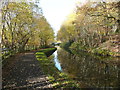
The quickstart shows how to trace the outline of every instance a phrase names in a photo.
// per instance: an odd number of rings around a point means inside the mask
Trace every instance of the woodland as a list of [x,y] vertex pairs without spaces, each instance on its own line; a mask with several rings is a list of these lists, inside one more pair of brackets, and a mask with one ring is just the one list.
[[82,50],[97,54],[102,55],[108,55],[115,56],[119,56],[120,52],[119,53],[120,41],[120,36],[119,38],[120,32],[120,12],[119,14],[120,7],[120,2],[89,2],[81,6],[79,3],[76,7],[76,8],[73,13],[71,13],[63,23],[61,26],[60,30],[58,32],[57,39],[63,42],[62,47],[68,47],[77,51]]
[[54,38],[54,32],[52,28],[43,15],[42,10],[37,4],[28,2],[19,2],[21,3],[13,2],[8,2],[4,4],[3,3],[2,14],[2,31],[1,29],[2,35],[2,48],[13,49],[15,49],[20,52],[26,50],[24,49],[28,47],[33,48],[33,47],[35,48],[44,47],[48,45],[52,42],[53,42]]
[[56,37],[54,33],[55,31],[49,23],[43,13],[42,8],[38,4],[38,2],[30,2],[26,1],[20,2],[3,2],[0,14],[2,14],[1,21],[0,31],[2,39],[0,43],[2,51],[0,55],[2,59],[0,63],[2,70],[2,86],[3,89],[11,90],[22,89],[28,90],[28,89],[32,90],[37,89],[49,89],[47,88],[57,89],[72,88],[73,90],[83,88],[95,88],[110,89],[114,88],[119,89],[119,65],[120,49],[119,51],[120,45],[120,2],[104,2],[103,0],[100,2],[89,2],[90,0],[85,4],[77,3],[76,7],[72,13],[68,15],[62,24],[58,32]]

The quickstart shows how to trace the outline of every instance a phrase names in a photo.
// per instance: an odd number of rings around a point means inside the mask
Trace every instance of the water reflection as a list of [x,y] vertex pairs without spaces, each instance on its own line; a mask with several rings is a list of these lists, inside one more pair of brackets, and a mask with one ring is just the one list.
[[58,58],[57,50],[53,53],[54,57],[54,61],[56,68],[60,71],[62,71],[61,65],[60,64]]
[[[117,63],[113,63],[103,60],[96,59],[95,57],[91,56],[88,54],[84,52],[77,52],[77,54],[71,54],[67,52],[64,50],[61,49],[57,51],[54,54],[54,58],[55,66],[61,71],[66,72],[69,76],[69,77],[73,78],[79,82],[82,83],[87,87],[105,87],[103,88],[110,87],[116,87],[118,88],[119,87],[118,83],[119,85],[118,74],[119,70],[118,65]],[[61,68],[62,66],[62,70]]]

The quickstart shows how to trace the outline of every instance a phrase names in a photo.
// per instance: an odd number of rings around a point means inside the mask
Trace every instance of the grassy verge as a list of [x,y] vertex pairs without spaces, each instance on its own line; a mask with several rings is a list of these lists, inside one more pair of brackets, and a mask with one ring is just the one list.
[[100,47],[96,48],[89,47],[81,45],[77,43],[73,43],[70,47],[71,50],[80,51],[85,51],[99,56],[102,56],[107,57],[105,56],[109,57],[108,56],[116,57],[120,55],[120,53],[118,52],[113,52],[108,49],[104,49]]
[[52,52],[53,50],[53,52],[57,49],[53,48],[48,48],[50,49],[43,49],[37,52],[36,55],[37,59],[40,63],[40,65],[42,68],[44,73],[48,78],[49,81],[53,88],[78,88],[79,86],[77,82],[72,79],[71,79],[66,75],[68,74],[63,73],[58,70],[57,69],[54,64],[53,60],[51,59],[54,57],[50,58],[52,57],[48,57],[45,55],[49,52]]

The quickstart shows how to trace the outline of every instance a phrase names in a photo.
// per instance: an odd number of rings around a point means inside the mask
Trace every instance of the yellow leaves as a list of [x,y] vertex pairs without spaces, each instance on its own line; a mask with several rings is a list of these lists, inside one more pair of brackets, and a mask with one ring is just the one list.
[[[113,34],[114,32],[112,30],[113,25],[116,25],[117,27],[117,20],[119,20],[119,15],[118,8],[116,8],[116,4],[112,3],[111,4],[105,3],[87,3],[87,4],[82,6],[78,6],[76,12],[72,14],[69,15],[62,25],[58,33],[58,40],[65,41],[67,42],[69,40],[73,38],[74,38],[79,41],[80,39],[80,38],[84,40],[86,40],[85,43],[87,43],[87,40],[87,39],[92,38],[93,38],[95,37],[92,37],[93,32],[94,33],[96,34],[96,38],[100,39],[99,38],[98,36],[97,38],[97,35],[102,37],[103,36],[110,34]],[[96,5],[95,7],[90,7],[93,5],[93,6]],[[91,43],[94,43],[94,39],[93,40],[93,42]],[[89,45],[91,42],[88,43],[88,44]],[[94,44],[92,44],[90,44],[92,45]]]
[[[37,44],[38,43],[39,44],[45,42],[43,41],[47,42],[47,44],[54,40],[54,33],[52,29],[44,17],[42,17],[38,19],[34,18],[34,35],[32,36],[36,37],[31,41]],[[42,41],[41,42],[41,40],[42,40]]]
[[7,9],[11,10],[15,10],[15,7],[17,7],[17,4],[14,2],[10,2],[12,3],[8,3],[7,8]]
[[[40,43],[43,43],[48,42],[47,44],[52,40],[54,40],[54,33],[51,27],[43,15],[42,17],[42,14],[37,14],[37,12],[34,12],[32,5],[33,7],[34,5],[23,2],[18,2],[20,3],[15,2],[11,2],[6,6],[4,7],[2,11],[3,11],[3,16],[5,16],[5,20],[3,20],[5,24],[5,28],[6,30],[5,35],[7,36],[8,40],[8,42],[13,42],[17,44],[19,44],[21,42],[26,42],[26,41],[29,37],[29,45],[40,45]],[[7,23],[9,23],[11,27],[9,27],[8,28]],[[7,12],[7,14],[5,13]],[[14,38],[14,42],[13,40]],[[5,11],[6,9],[6,12]]]
[[76,14],[75,13],[71,13],[63,23],[58,33],[58,39],[60,40],[61,39],[68,40],[67,36],[68,37],[74,38],[73,37],[74,34],[75,36],[74,32],[75,33],[74,29],[75,31],[74,27],[74,23],[76,18]]

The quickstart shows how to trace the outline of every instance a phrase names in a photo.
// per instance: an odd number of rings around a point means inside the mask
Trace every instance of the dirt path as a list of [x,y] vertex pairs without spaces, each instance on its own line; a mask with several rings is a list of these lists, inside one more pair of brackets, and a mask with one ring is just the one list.
[[47,78],[42,71],[38,61],[37,61],[35,56],[35,52],[25,52],[27,53],[22,53],[18,55],[17,55],[13,58],[14,57],[10,58],[13,60],[7,64],[3,69],[2,78],[3,79],[2,84],[3,89],[7,90],[6,89],[10,90],[13,89],[19,89],[17,90],[21,89],[30,90],[41,88],[49,88],[52,86],[49,84],[49,80],[48,82]]

